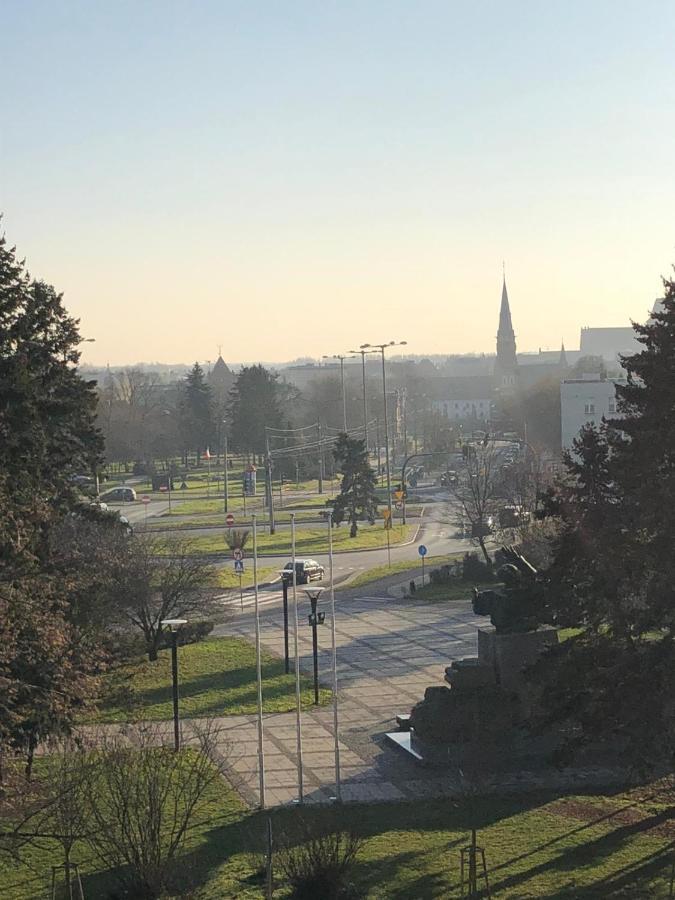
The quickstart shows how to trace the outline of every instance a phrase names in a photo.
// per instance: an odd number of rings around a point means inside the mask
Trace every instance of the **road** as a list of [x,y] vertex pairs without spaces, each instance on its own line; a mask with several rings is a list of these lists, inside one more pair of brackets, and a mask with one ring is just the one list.
[[[448,498],[447,491],[440,490],[434,486],[422,486],[419,492],[426,506],[423,518],[408,518],[409,524],[418,526],[414,540],[404,545],[391,545],[391,562],[396,563],[407,560],[421,565],[418,548],[422,542],[427,548],[429,557],[466,552],[474,548],[469,539],[458,537],[456,528],[457,512]],[[341,579],[350,574],[386,565],[389,559],[386,547],[375,549],[352,551],[339,551],[334,554],[334,577]],[[140,503],[109,506],[117,509],[133,523],[140,525],[144,522],[168,512],[168,498],[152,499],[146,508]],[[290,526],[286,523],[279,523],[277,533],[288,532],[288,554],[261,556],[258,563],[261,568],[281,568],[290,557]],[[325,552],[308,554],[298,553],[299,558],[310,555],[328,570],[327,531]],[[213,529],[191,529],[186,535],[194,537],[203,534],[213,534]],[[260,525],[265,527],[265,517],[260,515]],[[251,562],[247,558],[245,565],[250,566]],[[177,505],[174,500],[173,505],[175,511]]]

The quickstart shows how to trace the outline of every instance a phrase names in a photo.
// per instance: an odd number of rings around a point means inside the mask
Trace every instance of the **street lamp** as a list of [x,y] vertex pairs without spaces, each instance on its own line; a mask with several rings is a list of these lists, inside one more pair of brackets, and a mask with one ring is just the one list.
[[343,431],[347,433],[347,423],[346,400],[345,392],[344,369],[344,360],[353,357],[337,354],[330,356],[324,355],[322,359],[338,359],[340,362],[341,388],[342,395],[343,415]]
[[318,641],[317,628],[319,624],[324,624],[325,620],[325,612],[317,612],[317,607],[318,599],[325,588],[321,587],[312,588],[306,587],[302,589],[309,599],[311,604],[311,611],[308,617],[308,623],[312,629],[313,659],[314,695],[314,704],[319,705],[318,657]]
[[364,429],[364,439],[366,454],[368,451],[368,431],[366,383],[366,378],[365,355],[368,353],[377,352],[374,350],[367,350],[362,348],[371,345],[363,345],[361,349],[348,351],[349,353],[357,355],[360,354],[362,359],[362,371],[363,393],[363,407]]
[[[386,343],[373,345],[369,344],[364,344],[359,348],[363,352],[381,352],[384,414],[385,442],[385,455],[387,486],[388,520],[388,528],[391,522],[392,508],[391,479],[390,464],[389,441],[386,383],[385,358],[385,350],[395,346],[403,346],[408,343],[404,341],[397,342],[391,341]],[[387,543],[389,567],[391,565],[391,559],[389,541]]]
[[161,620],[161,627],[169,628],[172,636],[171,652],[172,654],[172,677],[173,699],[174,739],[174,748],[177,753],[180,748],[179,712],[178,705],[178,670],[177,639],[178,629],[188,623],[186,619],[176,619]]

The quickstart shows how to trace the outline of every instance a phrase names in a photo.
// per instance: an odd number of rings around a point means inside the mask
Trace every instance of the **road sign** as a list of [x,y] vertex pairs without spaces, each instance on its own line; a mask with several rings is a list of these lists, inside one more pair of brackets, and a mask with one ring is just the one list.
[[231,527],[234,525],[235,519],[233,514],[229,513],[226,517],[226,523],[227,527]]
[[147,495],[143,495],[141,499],[142,503],[146,505],[150,503],[151,502],[151,498]]
[[242,549],[238,548],[235,548],[233,552],[233,558],[237,561],[242,561],[244,557],[244,553]]
[[424,557],[427,553],[428,551],[426,546],[421,544],[418,548],[418,552],[421,557]]
[[390,518],[391,516],[391,511],[389,508],[385,508],[383,512],[383,518],[386,520]]
[[244,565],[243,560],[239,559],[234,559],[234,569],[236,574],[243,574],[244,570]]

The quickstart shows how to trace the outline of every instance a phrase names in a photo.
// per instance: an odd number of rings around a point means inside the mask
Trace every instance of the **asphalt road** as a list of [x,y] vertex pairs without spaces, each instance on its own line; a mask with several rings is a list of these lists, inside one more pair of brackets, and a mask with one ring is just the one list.
[[[392,545],[390,551],[392,564],[405,560],[422,565],[417,547],[424,543],[430,556],[465,552],[474,548],[469,539],[458,537],[456,525],[457,513],[449,501],[447,492],[431,486],[421,489],[425,504],[425,516],[421,519],[409,519],[410,524],[419,526],[413,542],[403,545]],[[354,551],[339,551],[334,554],[334,571],[336,578],[343,578],[352,573],[388,564],[388,549],[384,548]],[[168,511],[168,499],[152,499],[146,508],[141,502],[110,505],[110,509],[117,509],[134,524],[141,524]],[[287,532],[289,536],[288,556],[260,556],[258,566],[281,568],[290,557],[290,525],[281,522],[278,526],[278,533]],[[327,539],[324,553],[312,553],[311,556],[328,569]],[[186,533],[191,536],[214,533],[212,529],[192,529]],[[244,566],[252,566],[249,547]],[[266,520],[261,514],[260,521],[262,526]],[[298,552],[298,558],[303,558],[303,554]]]

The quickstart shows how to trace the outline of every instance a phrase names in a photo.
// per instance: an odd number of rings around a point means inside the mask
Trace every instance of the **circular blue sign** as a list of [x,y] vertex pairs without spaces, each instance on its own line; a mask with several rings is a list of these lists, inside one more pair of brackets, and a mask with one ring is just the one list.
[[424,545],[420,545],[418,548],[418,552],[421,557],[424,557],[427,553],[427,547]]

